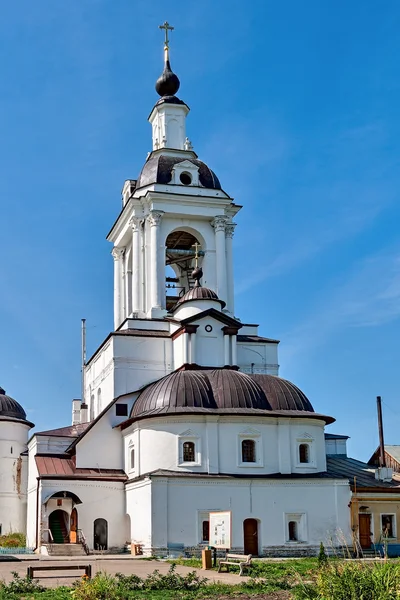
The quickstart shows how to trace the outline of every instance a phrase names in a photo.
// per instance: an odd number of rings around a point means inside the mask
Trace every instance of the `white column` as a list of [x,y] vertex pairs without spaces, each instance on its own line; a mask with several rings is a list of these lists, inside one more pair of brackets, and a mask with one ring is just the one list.
[[183,340],[182,356],[183,364],[187,364],[189,361],[189,334],[187,333],[182,334]]
[[196,363],[196,335],[197,334],[193,333],[191,334],[190,335],[190,363],[192,364]]
[[225,233],[225,229],[227,221],[227,218],[223,216],[218,216],[213,219],[213,224],[215,231],[216,261],[217,287],[217,294],[220,299],[226,302],[227,300],[227,284],[226,286],[227,278],[226,255]]
[[233,335],[229,336],[231,339],[231,344],[232,352],[231,350],[232,361],[232,365],[235,366],[237,365],[237,337],[236,335]]
[[224,335],[224,365],[230,365],[230,336],[228,335]]
[[132,257],[132,312],[136,313],[140,311],[140,291],[141,287],[140,274],[140,260],[141,256],[140,241],[140,228],[141,220],[136,217],[132,217],[129,222],[132,229],[132,247],[131,251]]
[[148,217],[148,220],[150,224],[151,232],[150,240],[151,246],[150,284],[151,286],[151,307],[161,309],[162,305],[162,297],[161,295],[164,289],[160,290],[160,254],[159,249],[160,227],[161,220],[163,215],[163,211],[152,211]]
[[233,236],[236,223],[228,223],[225,230],[226,244],[226,254],[227,276],[227,309],[233,316],[234,312],[234,288],[233,265],[233,251],[232,247],[233,243]]
[[123,254],[124,250],[120,248],[114,247],[112,251],[112,255],[114,259],[114,328],[116,329],[121,323],[121,300],[122,268],[122,264]]

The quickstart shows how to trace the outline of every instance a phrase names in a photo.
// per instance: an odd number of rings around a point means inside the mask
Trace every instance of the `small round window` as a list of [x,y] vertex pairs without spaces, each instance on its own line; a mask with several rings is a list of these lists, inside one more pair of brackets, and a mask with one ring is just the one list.
[[190,185],[192,182],[192,177],[189,173],[185,172],[182,172],[180,175],[180,180],[183,185]]

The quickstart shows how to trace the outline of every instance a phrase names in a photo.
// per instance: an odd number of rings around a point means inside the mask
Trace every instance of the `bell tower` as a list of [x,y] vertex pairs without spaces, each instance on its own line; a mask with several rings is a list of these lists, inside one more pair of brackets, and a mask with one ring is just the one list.
[[204,285],[214,290],[226,304],[225,311],[233,317],[234,309],[232,239],[235,225],[233,219],[240,208],[222,188],[217,176],[196,154],[186,134],[186,118],[190,110],[186,103],[176,96],[180,86],[179,78],[171,69],[168,33],[174,29],[166,22],[159,27],[165,31],[164,50],[164,69],[155,86],[159,98],[149,116],[152,132],[152,148],[137,180],[126,180],[122,192],[123,209],[107,237],[113,243],[114,273],[114,326],[117,330],[127,318],[164,318],[176,303],[194,284],[191,274],[194,268],[196,249],[204,274]]

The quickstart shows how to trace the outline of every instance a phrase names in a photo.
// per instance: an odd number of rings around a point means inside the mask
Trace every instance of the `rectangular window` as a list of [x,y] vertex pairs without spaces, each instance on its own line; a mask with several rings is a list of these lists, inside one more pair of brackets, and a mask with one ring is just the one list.
[[210,532],[209,520],[203,520],[202,525],[202,542],[204,543],[209,542],[209,530]]
[[255,443],[255,441],[251,439],[246,439],[242,441],[242,462],[252,463],[256,462]]
[[395,532],[395,515],[391,514],[382,514],[381,517],[381,524],[382,536],[385,537],[390,538],[394,538],[396,537]]
[[119,404],[116,404],[116,416],[128,416],[128,405],[123,403]]
[[135,450],[136,449],[132,448],[130,450],[130,470],[134,470],[135,466]]

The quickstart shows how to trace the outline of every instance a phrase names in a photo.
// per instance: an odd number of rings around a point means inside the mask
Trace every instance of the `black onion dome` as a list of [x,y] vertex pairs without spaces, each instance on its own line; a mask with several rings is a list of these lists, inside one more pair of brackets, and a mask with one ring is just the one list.
[[164,69],[161,75],[157,80],[155,86],[156,91],[161,97],[166,96],[174,96],[179,89],[180,83],[179,79],[176,74],[172,71],[169,60],[165,60]]
[[187,291],[178,301],[174,307],[174,309],[179,307],[182,304],[189,301],[200,300],[211,300],[219,302],[221,304],[221,308],[225,307],[226,303],[218,298],[217,294],[212,290],[208,288],[200,286],[196,286]]
[[262,389],[269,400],[272,410],[289,410],[314,412],[313,406],[303,392],[291,382],[276,376],[261,374],[254,374],[250,376]]
[[6,394],[5,390],[0,387],[0,417],[8,417],[25,421],[26,419],[26,414],[24,410],[20,404],[15,400]]
[[138,398],[133,407],[131,417],[162,413],[179,412],[186,409],[193,412],[197,409],[213,409],[217,408],[215,402],[209,380],[208,380],[206,371],[177,371],[148,386],[143,391]]
[[172,171],[174,166],[179,163],[188,160],[199,168],[199,180],[201,185],[206,188],[221,190],[221,185],[219,180],[213,171],[203,162],[197,159],[191,158],[168,156],[157,151],[152,153],[146,162],[137,180],[136,188],[140,188],[149,185],[157,183],[166,184],[170,183],[172,176]]

